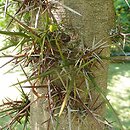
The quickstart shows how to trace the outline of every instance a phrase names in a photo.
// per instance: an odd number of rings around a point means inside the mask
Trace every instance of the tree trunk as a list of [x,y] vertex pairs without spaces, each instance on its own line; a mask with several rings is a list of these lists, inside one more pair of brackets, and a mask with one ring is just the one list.
[[[89,48],[92,48],[93,44],[101,44],[106,41],[106,46],[110,44],[111,42],[109,35],[110,31],[113,27],[114,19],[114,14],[113,1],[111,0],[87,0],[89,1],[83,0],[64,0],[64,4],[69,7],[81,14],[82,16],[77,15],[77,14],[72,11],[67,11],[68,20],[67,24],[68,24],[73,27],[80,36],[81,40],[81,44]],[[105,125],[99,121],[96,120],[91,114],[92,113],[88,114],[81,122],[80,116],[78,114],[76,115],[69,113],[68,114],[68,119],[66,115],[63,115],[60,117],[58,130],[103,130],[105,129]],[[42,98],[38,98],[40,99],[34,103],[31,107],[31,130],[47,130],[47,123],[43,123],[48,120],[49,116],[48,112],[46,110],[47,105],[46,104]],[[102,64],[103,68],[98,62],[96,67],[94,67],[92,71],[95,78],[96,84],[104,90],[106,90],[107,85],[107,81],[108,61],[104,60],[102,60]],[[104,113],[105,109],[105,105],[100,105],[103,101],[104,100],[100,97],[96,103],[96,106],[101,106],[95,112],[102,117]],[[98,93],[94,92],[93,91],[91,96],[90,106],[91,106],[98,96]],[[104,57],[105,56],[109,56],[109,48],[107,48],[102,51],[101,55]],[[39,89],[38,91],[45,93],[46,93],[47,90]],[[33,94],[32,98],[32,102],[35,99]],[[48,130],[52,130],[52,126],[51,128]],[[69,116],[72,116],[71,119]],[[102,42],[98,42],[101,41],[102,39]]]

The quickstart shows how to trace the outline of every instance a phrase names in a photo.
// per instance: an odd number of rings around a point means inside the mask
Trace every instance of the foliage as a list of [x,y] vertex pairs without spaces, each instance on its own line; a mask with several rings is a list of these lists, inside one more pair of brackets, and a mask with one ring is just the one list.
[[115,6],[117,19],[117,23],[121,25],[124,33],[129,33],[130,31],[130,24],[129,26],[130,18],[130,12],[129,14],[130,5],[129,1],[125,0],[115,0],[115,4],[114,2]]
[[116,54],[114,53],[118,54],[119,53],[130,52],[129,50],[130,46],[129,44],[130,42],[130,23],[129,25],[130,21],[130,12],[129,14],[130,8],[130,1],[126,0],[114,0],[115,9],[116,15],[116,26],[117,26],[115,30],[114,31],[114,37],[113,42],[115,47],[113,48],[112,46],[112,54]]

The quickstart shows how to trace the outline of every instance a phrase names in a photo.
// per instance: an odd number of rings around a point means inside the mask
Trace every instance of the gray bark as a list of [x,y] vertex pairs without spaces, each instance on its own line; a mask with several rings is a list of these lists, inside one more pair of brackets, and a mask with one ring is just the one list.
[[[109,45],[111,41],[109,37],[109,33],[110,31],[113,27],[114,20],[114,16],[113,1],[111,0],[64,0],[64,4],[69,7],[80,13],[83,16],[79,16],[73,12],[67,11],[68,20],[67,24],[68,24],[72,25],[75,30],[79,33],[82,40],[81,41],[81,45],[83,41],[83,43],[90,48],[92,47],[92,44],[95,39],[95,44],[101,40],[106,39],[102,41],[107,41],[106,45]],[[94,119],[91,114],[88,114],[83,120],[83,122],[79,121],[79,115],[75,115],[67,113],[73,118],[70,118],[74,120],[69,120],[66,115],[62,115],[60,121],[59,120],[60,125],[58,130],[104,130],[105,126],[101,123],[97,123]],[[47,123],[42,124],[44,123],[43,122],[47,120],[49,116],[48,112],[46,110],[47,103],[43,102],[44,98],[43,100],[42,98],[37,101],[31,106],[31,130],[47,130]],[[96,78],[95,79],[98,85],[99,86],[105,90],[107,86],[107,77],[108,65],[108,61],[104,60],[103,59],[103,64],[104,68],[99,65],[97,65],[99,69],[97,71],[97,68],[93,68],[93,72]],[[105,108],[105,105],[104,105],[97,110],[97,114],[101,116],[103,116]],[[103,56],[109,56],[109,50],[107,47],[102,53]],[[94,92],[92,95],[93,102],[96,97],[97,97],[97,93]],[[102,98],[99,99],[101,100],[97,102],[97,105],[101,103],[102,102]],[[41,89],[38,91],[45,93],[46,93],[46,90],[41,90]],[[32,102],[35,99],[33,94],[32,98]],[[49,129],[52,130],[52,128]]]

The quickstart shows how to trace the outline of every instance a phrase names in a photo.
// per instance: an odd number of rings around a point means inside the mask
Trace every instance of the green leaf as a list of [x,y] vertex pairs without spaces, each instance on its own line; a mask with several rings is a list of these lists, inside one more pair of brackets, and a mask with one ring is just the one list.
[[18,36],[28,38],[30,37],[24,33],[20,32],[16,32],[4,31],[0,30],[0,34],[11,36]]
[[65,61],[65,59],[63,55],[62,51],[60,47],[60,45],[57,40],[58,39],[55,39],[56,45],[59,51],[61,57],[64,63]]
[[49,75],[55,72],[55,70],[54,69],[44,72],[41,74],[34,77],[31,77],[25,80],[21,81],[20,81],[17,83],[10,85],[13,86],[18,85],[23,83],[30,82],[32,80],[34,80],[42,77],[43,78],[44,78]]
[[[14,17],[8,14],[13,20],[14,20],[21,26],[25,29],[29,31],[28,33],[33,36],[34,37],[38,39],[40,39],[40,36],[34,31],[35,30],[31,28],[20,21],[18,20]],[[30,32],[31,33],[29,33],[29,32]]]
[[60,117],[67,103],[69,96],[67,93],[61,106],[61,108],[59,113],[59,117]]
[[94,86],[97,91],[98,93],[99,91],[99,95],[100,93],[106,103],[113,113],[113,115],[116,119],[121,129],[122,130],[124,130],[123,126],[116,112],[109,101],[106,97],[104,93],[101,89],[97,84],[93,77],[89,74],[89,77],[92,82]]

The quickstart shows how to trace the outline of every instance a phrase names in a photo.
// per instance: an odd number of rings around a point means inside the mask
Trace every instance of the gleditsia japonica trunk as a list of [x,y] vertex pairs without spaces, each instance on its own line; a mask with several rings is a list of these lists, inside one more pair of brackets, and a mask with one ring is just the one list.
[[[111,44],[111,41],[109,37],[109,34],[114,25],[114,12],[113,1],[111,0],[64,0],[63,3],[65,5],[81,14],[81,16],[77,14],[72,11],[69,11],[65,9],[67,13],[67,18],[69,22],[67,22],[68,26],[74,26],[72,27],[76,30],[82,39],[81,42],[90,49],[95,43],[101,44],[106,41],[106,46]],[[67,116],[63,114],[62,115],[59,121],[59,125],[58,130],[103,130],[105,129],[105,125],[99,121],[98,124],[93,117],[89,114],[83,119],[83,122],[79,121],[80,116],[77,115],[70,118],[73,120],[69,120]],[[42,123],[44,122],[48,119],[49,115],[46,109],[46,105],[43,99],[40,99],[34,103],[31,107],[31,130],[47,130],[47,123]],[[103,91],[107,89],[107,75],[109,62],[106,60],[102,59],[102,67],[101,65],[97,63],[97,67],[94,67],[92,71],[94,75],[96,83]],[[102,117],[105,111],[105,104],[99,107],[96,111],[96,113]],[[105,48],[102,52],[101,56],[106,56],[106,57],[110,55],[109,48]],[[91,94],[92,102],[90,100],[90,104],[93,104],[98,95],[98,93],[94,92]],[[100,95],[100,97],[96,103],[97,107],[103,100]],[[42,89],[41,89],[37,91],[39,91],[44,93],[48,90]],[[32,99],[33,102],[35,96],[33,94]],[[50,130],[54,130],[51,127]],[[98,42],[101,41],[102,39],[102,42]]]

